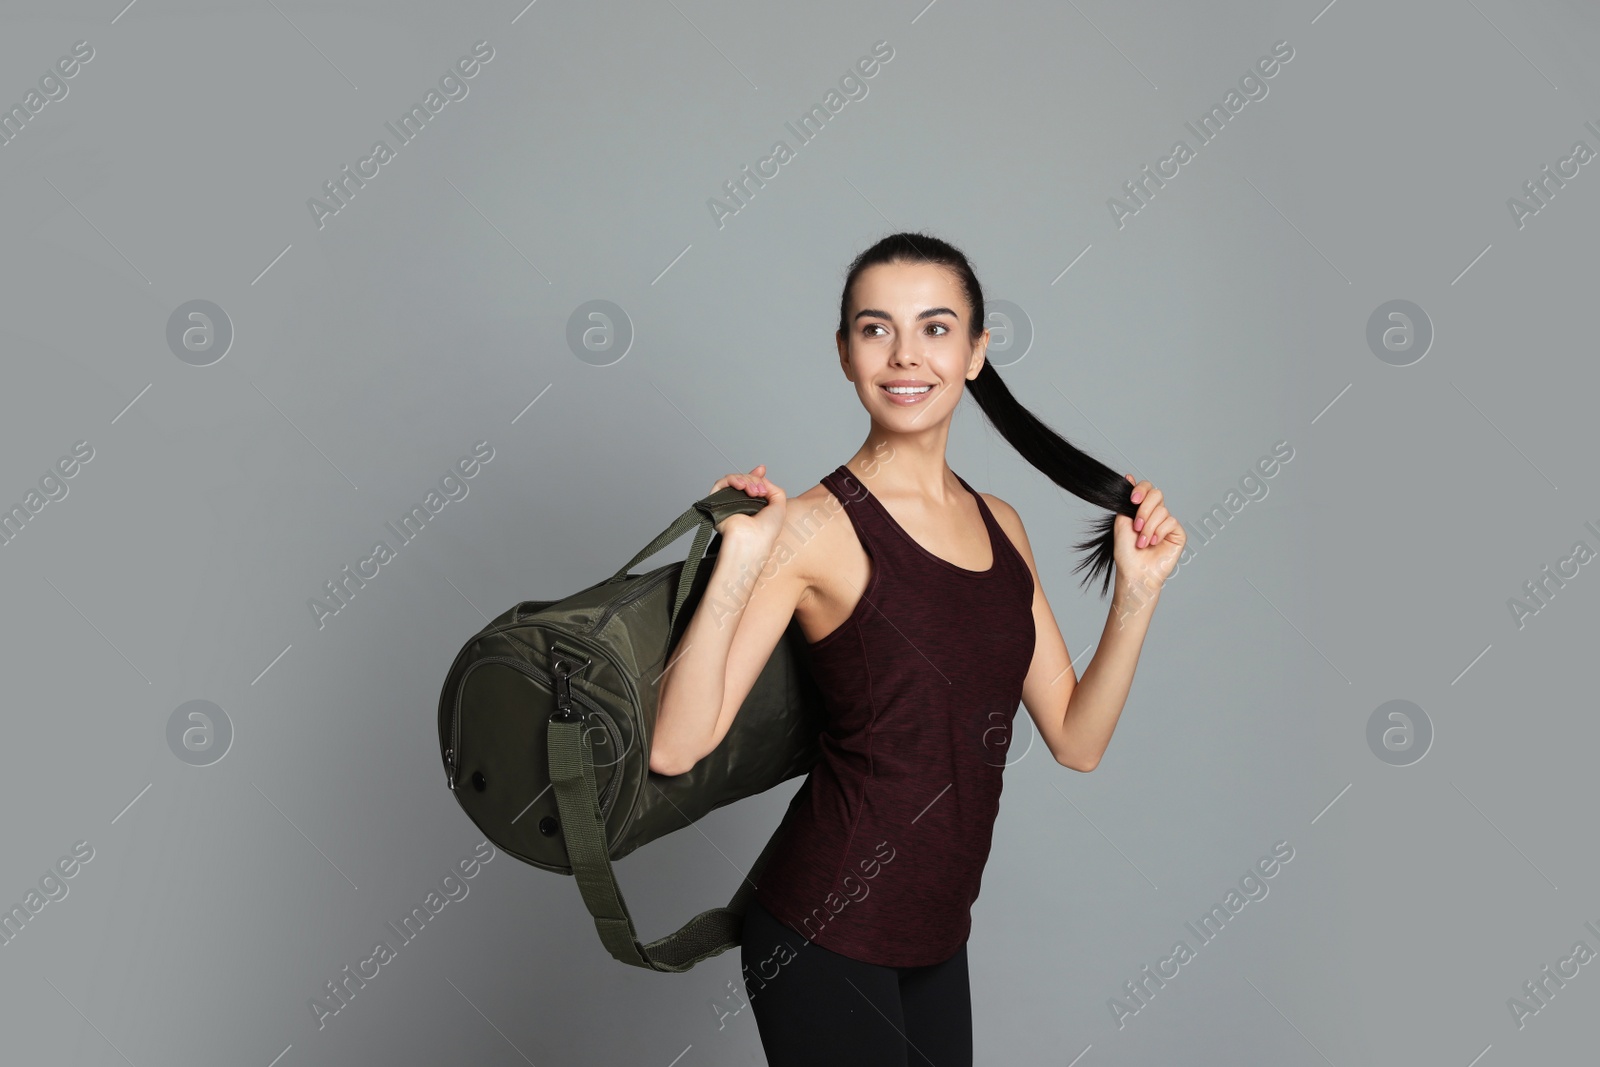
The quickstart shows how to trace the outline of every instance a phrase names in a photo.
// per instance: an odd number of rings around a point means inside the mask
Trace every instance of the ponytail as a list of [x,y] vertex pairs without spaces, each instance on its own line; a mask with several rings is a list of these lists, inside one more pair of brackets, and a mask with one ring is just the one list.
[[[1080,584],[1088,586],[1099,576],[1102,597],[1109,588],[1113,563],[1115,515],[1133,516],[1138,508],[1131,500],[1132,484],[1122,475],[1063,438],[1017,401],[991,363],[986,358],[978,375],[965,386],[990,423],[1021,456],[1060,487],[1109,513],[1091,522],[1091,536],[1073,546],[1083,554],[1073,572],[1086,571]],[[985,317],[981,286],[964,254],[944,241],[923,233],[897,233],[882,239],[855,258],[846,277],[840,308],[840,333],[848,334],[848,302],[851,289],[860,272],[870,266],[894,262],[934,263],[955,273],[972,308],[970,338],[974,344],[982,334]]]
[[1132,483],[1109,467],[1064,439],[1017,401],[990,362],[985,361],[977,377],[966,386],[988,420],[1022,457],[1057,484],[1085,501],[1111,512],[1091,522],[1092,535],[1073,547],[1085,554],[1073,571],[1087,571],[1081,584],[1088,587],[1098,575],[1101,579],[1101,596],[1108,590],[1113,562],[1115,514],[1135,515],[1138,506],[1131,502]]

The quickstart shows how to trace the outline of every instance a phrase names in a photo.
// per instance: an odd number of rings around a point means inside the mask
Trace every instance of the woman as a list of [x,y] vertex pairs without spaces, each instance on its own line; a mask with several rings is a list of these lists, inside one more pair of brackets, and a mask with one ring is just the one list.
[[[770,1064],[971,1065],[973,1054],[966,942],[998,808],[1006,744],[1019,699],[1057,763],[1086,773],[1098,764],[1121,713],[1158,594],[1184,546],[1186,534],[1151,483],[1119,475],[1062,439],[1016,402],[986,358],[981,286],[962,252],[928,234],[904,233],[884,238],[855,259],[844,284],[836,342],[842,370],[871,418],[867,439],[853,457],[793,501],[758,467],[716,480],[767,500],[760,512],[726,518],[710,587],[733,595],[701,598],[662,680],[651,757],[653,771],[682,774],[717,746],[792,619],[797,619],[829,711],[821,756],[783,817],[783,834],[745,914],[741,951],[746,989]],[[1019,516],[1004,500],[974,490],[945,464],[951,419],[966,389],[1006,440],[1057,484],[1107,511],[1077,568],[1115,588],[1105,633],[1081,681],[1075,676]]]

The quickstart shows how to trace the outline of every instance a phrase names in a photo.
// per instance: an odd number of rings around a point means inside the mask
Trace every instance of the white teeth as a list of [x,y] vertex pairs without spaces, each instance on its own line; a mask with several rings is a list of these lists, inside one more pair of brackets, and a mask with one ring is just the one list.
[[931,386],[912,387],[898,386],[890,386],[885,388],[890,392],[896,394],[919,394],[930,390]]

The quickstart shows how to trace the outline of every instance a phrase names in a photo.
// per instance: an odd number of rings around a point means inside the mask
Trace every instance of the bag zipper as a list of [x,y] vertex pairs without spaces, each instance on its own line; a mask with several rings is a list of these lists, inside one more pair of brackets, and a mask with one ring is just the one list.
[[[462,691],[472,671],[481,666],[497,663],[506,665],[531,677],[556,693],[555,679],[543,670],[518,658],[509,656],[492,656],[478,660],[463,675],[458,685],[455,699],[452,704],[451,723],[452,745],[445,753],[448,786],[453,792],[457,790],[457,767],[454,754],[459,750],[461,721],[459,706]],[[585,705],[590,713],[600,720],[614,748],[620,751],[621,737],[614,720],[600,705],[580,692],[567,688],[567,697]],[[616,788],[618,776],[613,774],[604,787],[598,800],[603,813],[608,813],[608,807]]]
[[634,588],[629,590],[608,604],[604,610],[584,633],[592,636],[614,615],[624,607],[634,602],[672,576],[670,565],[659,573],[636,583]]

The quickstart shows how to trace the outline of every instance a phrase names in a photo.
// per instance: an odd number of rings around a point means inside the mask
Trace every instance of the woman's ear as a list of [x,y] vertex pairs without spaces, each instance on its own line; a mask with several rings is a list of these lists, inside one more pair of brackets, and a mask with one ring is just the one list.
[[965,376],[967,380],[974,380],[981,371],[985,359],[990,336],[989,329],[985,328],[974,348],[973,355],[969,360],[969,368]]
[[838,350],[841,367],[847,380],[854,381],[850,374],[848,344],[843,331],[836,331],[836,346]]

